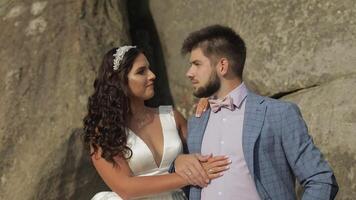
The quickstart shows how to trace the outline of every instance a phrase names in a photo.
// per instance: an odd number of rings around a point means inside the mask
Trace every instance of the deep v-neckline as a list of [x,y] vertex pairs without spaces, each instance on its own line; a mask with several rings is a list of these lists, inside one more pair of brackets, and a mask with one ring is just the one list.
[[143,144],[148,150],[154,163],[157,168],[161,168],[162,164],[164,160],[165,152],[165,145],[166,143],[165,138],[164,127],[162,121],[161,111],[160,108],[158,108],[159,112],[159,121],[161,129],[162,135],[163,144],[162,151],[162,155],[159,163],[156,162],[155,157],[153,152],[144,140],[133,131],[129,128],[128,129],[130,133],[134,135],[137,139],[143,143]]

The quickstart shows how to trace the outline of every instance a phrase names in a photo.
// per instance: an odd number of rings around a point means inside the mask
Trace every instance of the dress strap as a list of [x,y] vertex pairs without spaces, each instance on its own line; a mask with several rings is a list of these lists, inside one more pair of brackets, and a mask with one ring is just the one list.
[[172,105],[162,105],[160,106],[159,107],[159,112],[163,114],[164,113],[168,113],[173,112],[173,108]]
[[162,166],[169,168],[171,164],[177,155],[179,153],[182,151],[181,142],[177,128],[174,116],[174,111],[172,106],[160,106],[159,109],[159,113],[161,121],[162,129],[164,137],[165,145],[164,160],[162,160]]
[[[176,128],[176,124],[174,114],[173,106],[171,105],[163,105],[165,106],[160,106],[159,109],[159,113],[161,117],[161,119],[163,118],[167,120],[164,120],[167,126],[168,125],[172,125],[172,127]],[[167,123],[168,121],[168,124]]]

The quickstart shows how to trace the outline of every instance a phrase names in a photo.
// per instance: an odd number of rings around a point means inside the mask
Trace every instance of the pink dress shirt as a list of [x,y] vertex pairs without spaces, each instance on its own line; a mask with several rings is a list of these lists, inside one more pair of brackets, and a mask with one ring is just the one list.
[[212,153],[214,155],[227,155],[231,159],[232,163],[227,171],[225,171],[223,176],[212,181],[207,187],[202,189],[201,198],[203,200],[229,199],[246,200],[260,200],[254,181],[251,176],[244,157],[242,145],[242,136],[244,116],[245,106],[245,102],[247,95],[247,91],[246,86],[242,83],[228,94],[233,99],[234,109],[230,110],[226,108],[221,108],[221,110],[215,113],[211,111],[208,123],[203,137],[201,153],[204,155]]

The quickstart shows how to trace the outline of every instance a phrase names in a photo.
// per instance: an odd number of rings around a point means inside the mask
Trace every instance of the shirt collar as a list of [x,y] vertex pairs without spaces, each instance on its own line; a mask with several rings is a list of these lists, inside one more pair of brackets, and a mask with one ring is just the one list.
[[239,110],[243,102],[247,96],[247,89],[243,81],[241,84],[234,89],[228,94],[233,100],[233,103]]
[[[246,99],[248,91],[246,86],[245,86],[244,82],[240,82],[242,83],[235,88],[229,93],[225,96],[230,96],[233,100],[233,105],[239,109],[240,109],[243,102]],[[208,98],[215,99],[216,99],[216,96],[212,96]]]

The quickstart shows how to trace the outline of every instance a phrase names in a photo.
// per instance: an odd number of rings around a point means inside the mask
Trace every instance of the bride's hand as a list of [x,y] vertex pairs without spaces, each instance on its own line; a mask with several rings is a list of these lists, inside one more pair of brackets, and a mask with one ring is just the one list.
[[197,104],[195,114],[196,117],[200,117],[202,113],[206,111],[209,107],[209,103],[207,98],[200,98],[198,103]]
[[210,181],[206,172],[202,166],[200,162],[204,161],[208,163],[208,160],[209,156],[203,156],[196,154],[182,154],[178,156],[174,162],[175,168],[175,172],[183,178],[191,185],[197,185],[201,187],[206,187],[207,185]]
[[210,180],[215,179],[222,176],[224,171],[228,170],[230,168],[231,160],[226,156],[216,156],[212,157],[209,157],[207,161],[201,161],[201,165],[202,165]]

